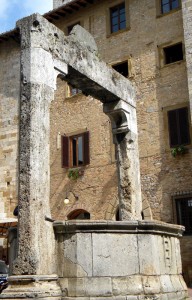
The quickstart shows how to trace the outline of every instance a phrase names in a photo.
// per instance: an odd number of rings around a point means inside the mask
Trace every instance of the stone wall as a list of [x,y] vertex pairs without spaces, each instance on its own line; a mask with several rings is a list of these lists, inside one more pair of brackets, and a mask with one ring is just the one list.
[[176,192],[190,190],[190,166],[189,162],[192,158],[190,146],[188,153],[182,157],[172,158],[168,140],[166,109],[188,103],[189,100],[187,84],[187,77],[185,60],[166,66],[160,68],[160,53],[162,46],[183,40],[182,10],[175,11],[165,16],[157,17],[157,12],[156,1],[130,1],[129,11],[130,19],[130,27],[122,32],[107,36],[106,26],[107,20],[107,8],[111,5],[111,1],[106,1],[82,10],[56,23],[58,27],[65,31],[68,25],[80,21],[83,27],[91,32],[96,40],[101,57],[110,64],[124,61],[128,59],[130,64],[130,79],[135,87],[137,94],[137,108],[139,135],[139,142],[143,198],[149,200],[153,213],[154,219],[161,219],[167,222],[173,222],[172,205],[171,196]]
[[[109,35],[109,28],[108,19],[109,7],[119,3],[119,1],[115,1],[111,2],[106,0],[90,6],[55,22],[57,26],[65,32],[67,32],[67,27],[78,22],[93,35],[96,40],[99,49],[100,57],[110,64],[114,64],[128,59],[130,74],[129,78],[135,87],[137,95],[137,110],[139,137],[139,143],[143,201],[148,200],[153,213],[154,219],[162,220],[166,222],[176,223],[174,211],[174,195],[177,193],[188,193],[191,189],[191,169],[192,157],[191,146],[187,146],[189,152],[182,156],[172,157],[169,145],[169,139],[167,125],[167,110],[177,108],[183,105],[189,105],[189,99],[185,56],[184,52],[184,60],[166,66],[162,66],[162,48],[171,44],[184,41],[182,10],[179,9],[164,16],[159,16],[157,1],[153,0],[139,1],[129,1],[129,23],[126,29],[119,33]],[[93,209],[90,201],[89,210]],[[186,253],[186,246],[182,253]],[[66,213],[70,210],[70,205]],[[93,216],[97,219],[97,214]],[[101,201],[97,198],[98,203]]]
[[20,52],[19,45],[12,41],[1,43],[0,50],[0,59],[1,63],[0,74],[0,141],[0,211],[0,217],[12,217],[14,208],[17,204],[17,182],[18,174],[17,163],[18,141],[18,106],[20,94]]

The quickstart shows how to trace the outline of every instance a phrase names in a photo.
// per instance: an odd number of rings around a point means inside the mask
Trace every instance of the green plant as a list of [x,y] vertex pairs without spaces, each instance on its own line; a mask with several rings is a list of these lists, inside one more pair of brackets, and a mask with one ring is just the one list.
[[75,180],[77,180],[80,176],[84,175],[83,174],[82,170],[78,169],[69,169],[68,174],[68,178]]
[[175,146],[172,150],[171,148],[171,153],[173,157],[176,157],[178,155],[184,155],[182,154],[186,153],[186,149],[185,146],[181,145],[176,147]]

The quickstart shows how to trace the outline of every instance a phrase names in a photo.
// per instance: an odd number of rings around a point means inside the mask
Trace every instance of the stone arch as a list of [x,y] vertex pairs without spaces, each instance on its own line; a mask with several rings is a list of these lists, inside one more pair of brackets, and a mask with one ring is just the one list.
[[77,219],[91,219],[91,216],[89,212],[83,209],[78,209],[71,211],[67,216],[68,220]]

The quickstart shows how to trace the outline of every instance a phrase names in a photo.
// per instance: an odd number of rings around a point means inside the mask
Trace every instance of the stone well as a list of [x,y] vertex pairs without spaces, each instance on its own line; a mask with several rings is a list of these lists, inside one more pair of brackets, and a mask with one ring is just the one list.
[[181,273],[180,244],[179,240],[183,231],[183,227],[176,225],[171,225],[160,222],[148,221],[125,221],[121,222],[107,221],[69,221],[65,222],[55,222],[54,225],[57,243],[58,258],[57,267],[64,300],[71,300],[75,299],[82,300],[110,299],[123,300],[142,300],[147,299],[160,300],[180,300],[188,299],[186,286]]

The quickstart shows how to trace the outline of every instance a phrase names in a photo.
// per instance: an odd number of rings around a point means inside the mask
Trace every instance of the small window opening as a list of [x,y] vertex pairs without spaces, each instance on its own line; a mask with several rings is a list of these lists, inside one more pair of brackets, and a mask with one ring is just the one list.
[[77,209],[79,210],[76,210],[72,212],[67,216],[68,220],[78,219],[81,220],[86,219],[90,219],[90,213],[82,209]]
[[80,25],[80,22],[77,22],[67,27],[67,33],[70,34],[72,30],[75,25]]
[[113,68],[114,69],[122,75],[127,78],[129,76],[128,63],[127,61],[120,63],[112,66]]
[[169,64],[179,61],[183,60],[183,50],[182,43],[181,43],[174,45],[164,48],[164,54],[165,64]]

